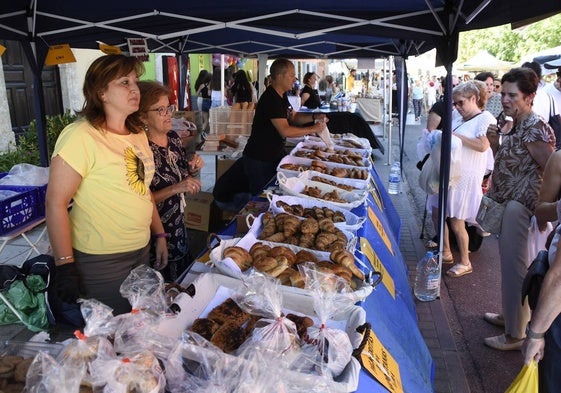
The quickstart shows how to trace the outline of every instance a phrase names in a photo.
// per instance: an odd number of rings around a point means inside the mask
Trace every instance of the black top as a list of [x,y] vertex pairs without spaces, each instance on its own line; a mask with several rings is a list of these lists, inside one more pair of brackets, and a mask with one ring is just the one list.
[[300,98],[305,93],[309,93],[309,98],[302,105],[310,109],[314,109],[320,107],[321,105],[321,99],[320,99],[318,91],[315,89],[313,89],[307,85],[305,85],[300,94]]
[[278,132],[272,123],[270,119],[284,118],[288,119],[289,113],[293,110],[286,95],[279,96],[272,86],[269,86],[260,98],[256,106],[252,127],[251,134],[244,150],[244,155],[257,160],[268,162],[274,162],[280,160],[284,154],[284,139]]
[[444,101],[443,99],[439,99],[434,103],[429,112],[433,112],[439,115],[441,119],[439,125],[438,123],[437,129],[441,130],[442,128],[442,120],[444,116],[445,108]]
[[208,84],[205,83],[200,91],[200,96],[203,98],[211,98],[209,89]]

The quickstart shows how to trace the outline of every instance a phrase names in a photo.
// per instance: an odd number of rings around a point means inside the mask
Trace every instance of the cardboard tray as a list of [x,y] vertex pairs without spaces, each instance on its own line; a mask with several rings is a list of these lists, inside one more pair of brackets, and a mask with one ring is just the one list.
[[[192,325],[193,321],[200,317],[205,317],[211,309],[220,304],[243,285],[243,281],[217,274],[208,273],[200,275],[194,282],[181,282],[180,285],[186,287],[192,284],[195,289],[195,295],[184,303],[181,313],[185,313],[185,318],[181,319],[186,323],[186,328]],[[325,324],[329,327],[340,328],[346,332],[354,349],[362,342],[362,335],[356,332],[356,328],[366,322],[366,313],[364,309],[358,306],[351,306],[347,311],[334,315],[332,319]],[[314,311],[311,297],[285,290],[287,288],[282,286],[283,306],[283,311],[288,311],[306,315],[312,317],[317,327],[318,321],[317,316]],[[337,383],[342,385],[348,392],[355,391],[358,386],[358,379],[361,367],[357,360],[351,356],[351,360],[343,371],[337,378]],[[196,354],[204,350],[199,347],[193,352],[187,345],[183,352],[183,357],[196,361],[200,360]],[[314,376],[307,375],[303,378],[302,374],[295,372],[290,372],[294,378],[307,379]],[[233,355],[223,354],[228,357]]]

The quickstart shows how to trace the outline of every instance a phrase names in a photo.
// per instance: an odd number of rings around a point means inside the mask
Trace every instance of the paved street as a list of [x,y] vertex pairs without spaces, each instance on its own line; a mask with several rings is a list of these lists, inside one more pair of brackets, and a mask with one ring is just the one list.
[[[462,391],[461,371],[454,362],[459,357],[470,392],[479,393],[503,393],[512,382],[522,366],[522,357],[519,351],[504,352],[493,350],[483,345],[483,337],[501,334],[502,330],[485,322],[482,318],[484,312],[499,312],[501,303],[500,288],[500,266],[497,237],[491,236],[484,239],[482,247],[470,256],[474,273],[458,278],[453,278],[443,275],[441,299],[429,304],[417,302],[421,330],[437,366],[435,392],[455,392]],[[426,194],[418,186],[417,181],[419,172],[415,165],[418,160],[416,156],[416,144],[426,121],[424,115],[419,123],[407,125],[405,134],[403,169],[405,178],[402,190],[406,194],[407,200],[403,195],[392,197],[396,205],[409,202],[409,206],[398,206],[399,211],[409,210],[414,219],[411,237],[416,246],[417,259],[421,257],[424,251],[424,244],[429,236],[421,241],[420,237]],[[456,349],[444,348],[446,337],[442,338],[441,331],[446,330],[446,326],[436,326],[436,337],[431,337],[431,330],[424,329],[427,324],[445,325],[445,321],[439,320],[438,309],[444,310]],[[392,145],[392,157],[399,158],[399,141],[396,128],[393,128]],[[389,171],[387,164],[387,155],[376,160],[376,166],[381,176]],[[406,251],[401,249],[412,273],[414,269]],[[426,220],[427,229],[432,226],[429,215]],[[407,247],[406,240],[402,233],[402,247]],[[401,214],[402,220],[407,221],[407,215]],[[448,269],[450,265],[445,265],[444,270]],[[426,232],[434,234],[432,229]]]

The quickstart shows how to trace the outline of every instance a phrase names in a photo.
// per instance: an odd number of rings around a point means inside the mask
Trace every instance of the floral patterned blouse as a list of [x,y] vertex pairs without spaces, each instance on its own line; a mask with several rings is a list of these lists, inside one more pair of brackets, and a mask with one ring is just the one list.
[[503,140],[496,153],[491,188],[487,195],[494,200],[501,203],[510,200],[515,200],[527,207],[530,211],[534,212],[539,190],[543,179],[543,171],[529,153],[526,143],[541,141],[545,142],[554,147],[555,143],[554,133],[550,126],[542,120],[539,116],[532,112],[529,116],[520,123],[515,125],[512,131],[503,137]]
[[[188,165],[183,147],[182,148],[181,139],[175,131],[170,131],[168,134],[168,147],[163,147],[149,141],[153,153],[156,172],[150,186],[151,191],[156,191],[177,183],[189,176],[188,169]],[[184,210],[185,202],[181,195],[176,194],[168,198],[157,204],[157,206],[165,232],[170,234],[170,238],[168,238],[168,257],[169,261],[174,261],[182,259],[188,254],[189,249],[187,229],[184,220]]]

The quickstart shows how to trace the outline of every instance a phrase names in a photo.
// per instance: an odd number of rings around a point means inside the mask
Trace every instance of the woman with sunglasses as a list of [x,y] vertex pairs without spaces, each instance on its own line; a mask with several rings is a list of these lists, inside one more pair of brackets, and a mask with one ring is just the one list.
[[[462,169],[460,181],[449,188],[447,210],[446,214],[450,228],[454,232],[459,251],[459,261],[450,268],[446,273],[449,277],[460,277],[473,271],[469,256],[469,236],[464,223],[476,223],[475,218],[483,195],[481,184],[487,168],[489,142],[486,136],[487,127],[496,120],[488,111],[483,110],[486,102],[486,85],[482,82],[476,80],[463,83],[453,89],[452,98],[455,109],[452,119],[452,133],[462,141],[461,155]],[[454,263],[448,235],[447,227],[445,226],[443,241],[443,254],[442,259],[444,263]]]
[[[192,260],[189,250],[188,235],[184,219],[185,193],[193,195],[198,193],[202,187],[199,180],[193,176],[199,172],[203,165],[201,157],[195,154],[188,162],[179,135],[171,129],[171,120],[175,107],[169,103],[170,90],[159,82],[141,81],[139,85],[141,96],[139,107],[140,119],[143,123],[154,158],[155,173],[150,185],[164,228],[168,241],[168,266],[161,272],[167,282],[175,281],[190,265]],[[155,261],[155,249],[151,249],[151,262]]]
[[[78,297],[94,298],[111,307],[115,315],[128,312],[131,308],[128,300],[120,296],[120,286],[131,270],[140,265],[148,265],[151,237],[154,244],[155,269],[163,269],[167,263],[167,250],[165,232],[149,188],[154,172],[153,157],[138,114],[140,95],[137,78],[145,71],[143,65],[137,58],[118,55],[107,55],[94,60],[86,74],[83,90],[85,101],[80,119],[65,128],[57,140],[52,157],[46,201],[46,223],[55,261],[57,294],[61,300],[72,304]],[[72,200],[72,209],[67,210]]]

